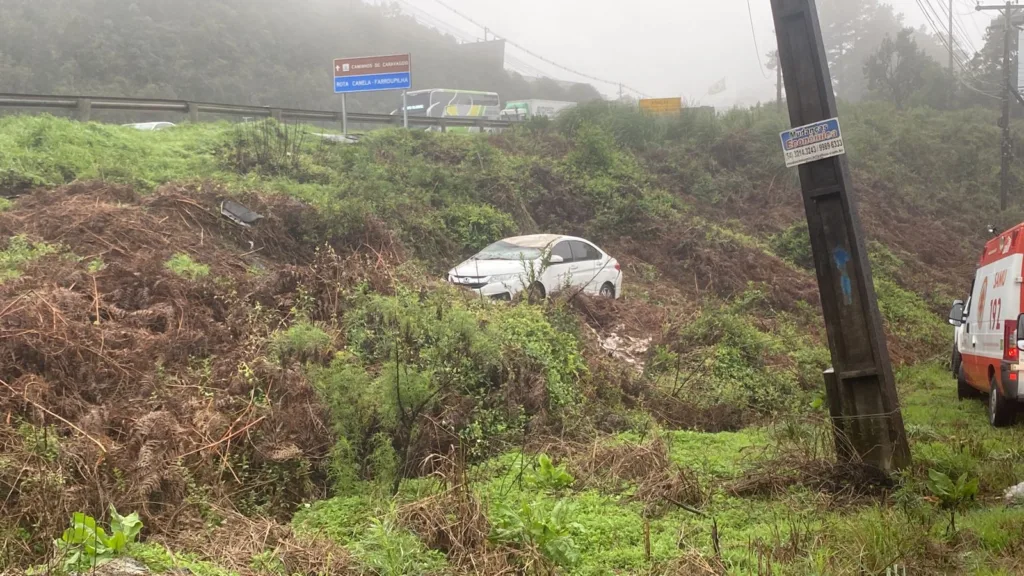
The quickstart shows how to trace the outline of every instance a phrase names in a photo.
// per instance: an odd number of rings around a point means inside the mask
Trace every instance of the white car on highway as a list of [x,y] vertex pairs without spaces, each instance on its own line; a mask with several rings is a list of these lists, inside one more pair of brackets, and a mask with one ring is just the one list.
[[449,271],[449,282],[472,290],[484,297],[509,300],[525,290],[529,290],[531,295],[542,298],[564,289],[572,289],[609,298],[619,298],[622,291],[622,274],[619,262],[587,240],[568,236],[546,234],[508,238],[490,245],[468,260]]

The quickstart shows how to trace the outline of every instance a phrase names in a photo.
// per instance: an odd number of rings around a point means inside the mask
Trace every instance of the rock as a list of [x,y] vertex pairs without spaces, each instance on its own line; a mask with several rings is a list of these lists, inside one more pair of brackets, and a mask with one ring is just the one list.
[[1006,492],[1004,497],[1008,505],[1024,505],[1024,482],[1008,489]]
[[144,576],[150,574],[149,569],[143,564],[133,559],[127,558],[117,558],[98,566],[87,573],[90,576]]

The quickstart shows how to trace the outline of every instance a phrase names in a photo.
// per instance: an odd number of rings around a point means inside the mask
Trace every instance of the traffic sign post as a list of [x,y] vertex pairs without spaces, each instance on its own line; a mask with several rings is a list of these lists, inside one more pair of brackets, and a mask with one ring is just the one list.
[[347,107],[347,95],[343,93],[341,96],[342,98],[342,122],[343,136],[348,137],[348,130]]
[[798,127],[783,133],[782,139],[788,165],[798,166],[825,323],[834,371],[826,374],[827,393],[837,441],[849,441],[850,451],[836,450],[839,460],[858,461],[890,473],[908,466],[911,458],[864,239],[860,226],[842,142],[835,97],[814,0],[771,0],[782,68],[792,125]]
[[377,56],[350,58],[339,58],[334,60],[334,93],[342,95],[342,112],[343,130],[347,135],[347,110],[345,94],[356,93],[393,90],[403,90],[403,115],[405,111],[404,92],[411,87],[411,54],[400,54],[399,55]]

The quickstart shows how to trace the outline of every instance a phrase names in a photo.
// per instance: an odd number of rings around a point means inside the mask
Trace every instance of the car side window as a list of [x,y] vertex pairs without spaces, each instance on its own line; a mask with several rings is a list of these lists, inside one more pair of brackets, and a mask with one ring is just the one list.
[[555,245],[551,253],[552,256],[559,256],[563,259],[563,263],[568,263],[573,261],[573,253],[569,242],[564,241]]
[[601,260],[601,254],[596,248],[582,241],[570,241],[575,262]]

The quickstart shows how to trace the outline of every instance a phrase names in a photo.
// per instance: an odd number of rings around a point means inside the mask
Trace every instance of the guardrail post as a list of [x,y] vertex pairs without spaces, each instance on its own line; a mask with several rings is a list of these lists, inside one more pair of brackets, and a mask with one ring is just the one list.
[[82,122],[89,122],[91,117],[91,100],[84,98],[77,99],[76,115],[77,119]]
[[283,110],[279,109],[274,108],[276,109],[271,109],[271,117],[275,120],[279,122],[281,122],[283,116],[282,111]]
[[188,121],[191,123],[199,123],[199,108],[198,104],[191,102],[187,103],[188,115]]
[[445,133],[447,132],[447,124],[443,119],[439,121],[439,125],[442,132]]

